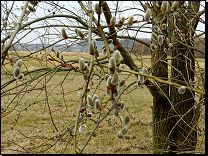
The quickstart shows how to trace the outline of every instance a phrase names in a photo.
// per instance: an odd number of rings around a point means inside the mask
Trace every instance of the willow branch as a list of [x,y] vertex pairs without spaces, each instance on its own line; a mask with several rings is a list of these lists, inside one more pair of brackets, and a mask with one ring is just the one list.
[[9,40],[6,45],[1,52],[2,56],[2,61],[1,65],[3,65],[4,60],[8,53],[8,51],[11,46],[12,42],[14,39],[16,35],[20,30],[21,24],[26,11],[26,9],[28,5],[29,1],[26,1],[21,14],[19,18],[18,22],[15,28],[15,30],[12,34]]

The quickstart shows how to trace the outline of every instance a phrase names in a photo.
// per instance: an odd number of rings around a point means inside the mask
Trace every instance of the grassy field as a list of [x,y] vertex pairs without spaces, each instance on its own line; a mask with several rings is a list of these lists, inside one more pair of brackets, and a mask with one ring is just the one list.
[[[70,134],[66,133],[58,142],[55,137],[60,134],[61,135],[66,131],[67,127],[71,127],[76,119],[72,114],[77,113],[78,105],[80,99],[78,95],[84,85],[84,81],[80,73],[64,71],[55,73],[55,70],[44,77],[39,77],[28,85],[23,85],[10,91],[5,95],[1,95],[1,112],[7,108],[7,112],[1,114],[1,154],[16,153],[63,153],[67,154],[73,152],[73,143]],[[99,125],[85,149],[83,153],[93,153],[100,154],[104,153],[113,154],[123,154],[127,153],[142,154],[152,153],[152,97],[147,88],[141,89],[134,84],[125,91],[120,100],[125,100],[126,108],[121,112],[122,116],[129,114],[132,118],[129,128],[128,137],[123,139],[117,139],[116,135],[121,129],[121,123],[119,119],[114,119],[112,111]],[[83,147],[91,132],[96,125],[93,121],[98,116],[102,117],[112,106],[111,102],[105,103],[108,98],[105,94],[106,82],[99,83],[101,79],[96,74],[93,78],[94,85],[90,85],[90,95],[97,94],[102,102],[102,111],[96,110],[95,109],[91,119],[87,119],[87,127],[84,132],[78,132],[77,143],[79,150]],[[40,53],[34,54],[29,58],[23,58],[24,65],[21,72],[36,70],[40,68],[53,67],[60,63],[50,62],[45,62],[44,52]],[[12,70],[9,63],[1,69],[1,84],[13,79]],[[22,83],[28,81],[44,72],[45,71],[39,71],[26,75],[24,81],[15,81],[1,91],[5,91]],[[64,53],[64,61],[78,59],[84,56],[85,60],[89,60],[89,54],[85,53]],[[135,76],[124,72],[119,75],[119,79],[127,78],[126,86],[137,80]],[[143,62],[146,67],[151,67],[150,56],[143,56]],[[200,58],[199,65],[205,69],[205,60]],[[133,55],[136,64],[141,67],[140,61]],[[21,52],[17,55],[24,56],[30,53],[29,52]],[[13,53],[10,56],[16,57],[17,54]],[[202,136],[199,140],[205,141]],[[76,62],[73,66],[79,66]],[[100,57],[104,56],[100,53]],[[46,88],[44,86],[47,81]],[[56,129],[61,132],[59,134]],[[133,115],[136,118],[133,120]],[[52,117],[54,125],[51,120]],[[204,148],[203,146],[197,148]],[[113,127],[115,124],[115,130]]]

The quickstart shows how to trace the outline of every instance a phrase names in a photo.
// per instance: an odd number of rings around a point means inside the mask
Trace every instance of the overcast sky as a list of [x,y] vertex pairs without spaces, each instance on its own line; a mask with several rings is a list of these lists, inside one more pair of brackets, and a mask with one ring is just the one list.
[[[122,12],[118,12],[116,16],[119,19],[122,15],[126,18],[130,16],[130,15],[134,15],[134,20],[138,20],[141,21],[143,17],[140,15],[144,15],[144,13],[138,9],[140,9],[144,10],[138,5],[140,3],[137,1],[119,1],[119,4],[118,11],[127,9],[128,8],[139,8],[137,9],[132,9],[128,11]],[[35,13],[31,13],[30,17],[32,17],[27,21],[23,23],[33,20],[36,18],[42,17],[46,15],[51,14],[54,10],[49,12],[48,10],[52,6],[45,3],[40,2]],[[77,1],[59,1],[58,4],[61,6],[63,6],[71,11],[72,11],[77,14],[81,14],[83,12],[82,11]],[[26,43],[30,41],[29,43],[40,43],[40,39],[34,39],[36,38],[42,34],[47,33],[42,29],[38,29],[39,33],[35,31],[21,40],[21,43]],[[48,20],[49,24],[61,24],[61,21],[62,22],[67,25],[73,25],[71,21],[68,21],[64,18],[56,18],[58,19],[53,18],[53,19]],[[57,35],[58,31],[61,32],[61,27],[58,27],[54,28],[50,28],[50,33],[56,34],[55,36],[53,35],[49,37],[51,37],[50,41],[54,42],[55,41],[59,38],[59,39],[62,37]],[[149,38],[151,37],[151,33],[138,32],[137,37],[140,38]],[[110,11],[115,12],[117,1],[108,1],[109,6],[112,10]],[[16,22],[18,20],[14,15],[20,16],[21,12],[21,8],[13,11],[14,14],[12,15],[13,21],[15,18]],[[16,9],[17,8],[19,8],[24,5],[22,1],[16,1],[14,5]],[[38,27],[44,24],[44,26],[46,21],[42,21],[31,25],[31,27]],[[197,30],[205,31],[205,25],[201,23],[197,26]],[[130,36],[136,35],[135,34],[135,32],[128,31],[122,31],[123,35],[128,35],[128,32]],[[29,31],[21,31],[20,35],[16,37],[21,38],[24,34],[28,32]],[[140,26],[145,23],[143,22],[141,23],[137,23],[132,26]],[[146,28],[147,29],[142,29],[140,30],[151,32],[151,30]],[[1,10],[1,16],[5,18],[5,13],[2,13],[2,8]],[[94,8],[94,4],[99,2],[97,1],[92,1],[93,5],[93,10]],[[205,6],[205,1],[201,1],[201,5]],[[70,32],[70,28],[66,28],[68,34]],[[8,2],[8,6],[11,6],[12,2]],[[101,19],[104,20],[104,16],[102,13]],[[1,38],[5,37],[2,32],[1,34]],[[204,9],[204,7],[200,7],[200,10]],[[84,4],[87,4],[87,2],[83,1]],[[58,10],[55,14],[59,14]],[[198,35],[202,32],[197,32]],[[8,21],[11,22],[12,18]],[[97,17],[96,13],[94,16]],[[53,2],[57,3],[57,1]],[[2,3],[4,3],[3,0]]]

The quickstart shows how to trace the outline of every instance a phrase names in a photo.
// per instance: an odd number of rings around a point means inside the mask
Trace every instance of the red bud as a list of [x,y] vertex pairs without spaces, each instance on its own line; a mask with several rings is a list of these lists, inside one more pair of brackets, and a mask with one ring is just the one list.
[[107,89],[111,89],[111,87],[107,86],[106,85]]
[[87,105],[87,101],[84,101],[84,104]]

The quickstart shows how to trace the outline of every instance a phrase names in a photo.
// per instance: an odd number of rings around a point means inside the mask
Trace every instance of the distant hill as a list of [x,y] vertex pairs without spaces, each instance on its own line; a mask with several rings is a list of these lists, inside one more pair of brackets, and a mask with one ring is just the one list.
[[[119,39],[120,42],[124,47],[127,51],[135,53],[135,54],[150,55],[150,49],[146,46],[138,42],[136,42],[134,43],[134,41],[129,39]],[[89,52],[88,47],[88,43],[85,41],[81,41],[77,44],[73,45],[67,47],[65,44],[56,44],[47,49],[47,51],[51,51],[52,47],[55,51],[74,52],[83,52],[87,53]],[[42,49],[42,44],[29,44],[23,43],[21,44],[17,44],[10,48],[10,50],[23,51],[36,51]],[[205,38],[201,38],[200,37],[200,42],[199,39],[195,39],[195,47],[200,50],[203,51],[205,51],[205,44],[204,45],[201,41],[205,42]],[[100,53],[101,53],[104,43],[103,41],[97,41],[97,47]],[[194,53],[196,58],[205,58],[205,55],[202,54],[196,51]],[[142,40],[148,43],[150,43],[150,39],[148,38],[140,38],[140,40]],[[112,48],[114,47],[113,44],[110,44],[109,47]],[[48,45],[49,44],[45,44],[44,47],[47,47]],[[134,46],[132,50],[132,48],[133,44],[134,44]],[[167,54],[170,55],[170,53]],[[1,46],[2,48],[2,43]]]

